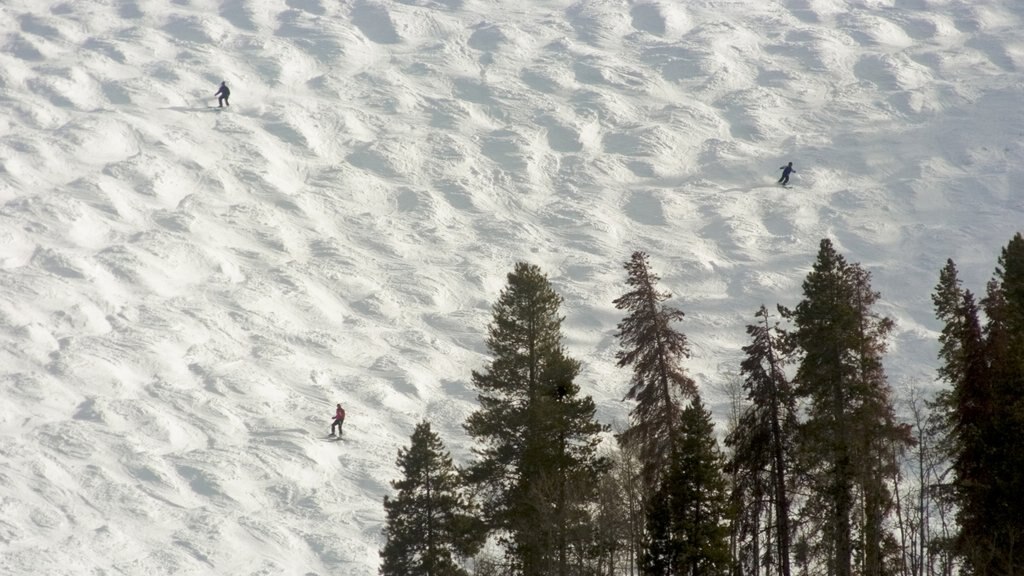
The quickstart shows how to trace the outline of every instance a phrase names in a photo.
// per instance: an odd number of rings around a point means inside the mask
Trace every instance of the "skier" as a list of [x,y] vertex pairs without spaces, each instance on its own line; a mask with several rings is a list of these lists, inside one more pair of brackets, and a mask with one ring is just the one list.
[[340,403],[337,404],[336,413],[333,423],[332,423],[330,436],[335,436],[335,426],[338,430],[338,436],[340,436],[342,432],[342,427],[345,417],[345,412]]
[[226,84],[226,81],[223,81],[215,95],[218,97],[219,107],[223,107],[229,104],[228,100],[230,95],[230,91]]
[[784,186],[788,184],[791,173],[795,172],[792,166],[794,163],[790,162],[785,166],[779,168],[783,171],[778,183]]

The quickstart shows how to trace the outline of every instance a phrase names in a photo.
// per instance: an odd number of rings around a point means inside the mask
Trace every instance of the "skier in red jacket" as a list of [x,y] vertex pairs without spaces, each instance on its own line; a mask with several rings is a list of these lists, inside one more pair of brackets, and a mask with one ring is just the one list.
[[330,436],[335,436],[335,426],[338,430],[338,436],[340,436],[342,432],[342,427],[345,417],[345,412],[340,403],[337,404],[336,413],[333,423],[332,423]]

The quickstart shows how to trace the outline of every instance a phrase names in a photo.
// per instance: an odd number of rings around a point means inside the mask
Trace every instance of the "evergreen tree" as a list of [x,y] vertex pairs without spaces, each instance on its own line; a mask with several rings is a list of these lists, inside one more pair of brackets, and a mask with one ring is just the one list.
[[416,425],[409,448],[399,450],[397,462],[403,478],[392,482],[392,487],[398,491],[394,499],[385,496],[386,525],[383,531],[385,544],[381,552],[382,562],[380,573],[385,576],[467,576],[467,572],[456,563],[456,558],[469,556],[475,553],[483,542],[481,524],[475,520],[475,511],[460,490],[460,477],[440,439],[431,429],[428,421]]
[[[759,323],[746,327],[752,342],[743,348],[746,356],[741,365],[741,372],[745,377],[743,385],[749,404],[740,417],[736,427],[725,441],[734,450],[729,467],[733,476],[733,501],[739,515],[734,523],[740,548],[740,559],[744,574],[759,574],[761,565],[774,568],[773,572],[783,576],[790,575],[790,494],[792,481],[790,471],[797,419],[795,397],[791,386],[783,371],[782,349],[784,336],[776,325],[770,325],[768,310],[763,305],[756,314]],[[761,552],[761,536],[775,544],[774,549]],[[762,515],[774,519],[772,524],[762,526]],[[772,504],[772,510],[765,510],[765,500]]]
[[1024,240],[1018,233],[1002,251],[994,277],[989,283],[982,304],[987,320],[983,329],[972,295],[960,287],[954,263],[947,262],[933,297],[938,318],[945,324],[940,340],[941,377],[952,386],[940,396],[938,406],[943,414],[954,475],[952,495],[958,507],[959,534],[956,540],[956,549],[971,575],[1012,574],[1024,566],[1024,479]]
[[981,537],[986,545],[983,550],[975,550],[973,566],[978,574],[1007,574],[1024,572],[1024,455],[1024,239],[1018,232],[1001,251],[994,278],[990,282],[982,305],[988,320],[985,329],[988,375],[992,404],[991,417],[986,427],[983,477],[987,494],[984,504],[986,526],[983,532],[967,537]]
[[984,541],[980,536],[986,532],[987,514],[984,510],[985,491],[987,470],[984,462],[989,427],[995,408],[989,380],[989,373],[979,309],[971,292],[962,288],[956,265],[948,259],[932,297],[937,317],[944,325],[939,337],[941,365],[938,370],[940,378],[952,386],[939,394],[934,406],[942,436],[940,443],[952,463],[954,475],[950,488],[941,490],[940,495],[953,501],[957,508],[957,522],[960,528],[955,544],[958,555],[969,556],[969,549],[974,545],[967,540],[977,538],[976,543]]
[[804,512],[822,519],[821,539],[815,548],[824,559],[824,571],[834,576],[851,576],[855,559],[866,575],[883,574],[888,539],[883,522],[892,509],[892,496],[885,485],[894,464],[893,451],[903,449],[909,442],[909,430],[896,424],[889,390],[882,365],[886,337],[892,328],[892,321],[872,312],[879,295],[870,289],[870,275],[858,265],[849,265],[826,238],[821,243],[818,258],[803,284],[804,298],[792,312],[786,311],[797,326],[791,337],[801,357],[795,379],[797,394],[807,400],[806,415],[798,437],[809,494]]
[[681,320],[684,313],[663,303],[672,295],[656,290],[659,277],[650,270],[647,253],[633,252],[630,261],[625,264],[630,291],[614,301],[616,308],[628,311],[629,315],[619,323],[617,336],[622,348],[617,354],[619,367],[633,366],[633,374],[626,398],[637,402],[631,413],[631,425],[622,436],[623,442],[637,445],[644,468],[645,483],[652,489],[657,486],[661,477],[666,470],[673,450],[674,430],[678,425],[681,401],[696,396],[696,385],[679,364],[689,356],[687,340],[684,334],[673,328],[672,323]]
[[645,574],[651,576],[724,576],[728,574],[730,559],[728,537],[728,499],[726,483],[722,473],[723,459],[716,442],[710,413],[705,408],[698,394],[682,411],[669,470],[651,501],[648,511],[649,543],[642,566]]
[[506,553],[515,570],[527,576],[573,574],[572,558],[587,555],[574,544],[573,534],[578,534],[591,521],[589,505],[594,501],[598,475],[608,467],[595,453],[603,427],[594,420],[595,406],[590,396],[582,396],[575,381],[580,364],[566,355],[561,343],[561,317],[558,312],[561,301],[537,266],[517,263],[494,307],[487,344],[494,358],[486,371],[472,373],[481,408],[467,419],[466,430],[477,442],[474,450],[478,457],[469,470],[470,481],[479,488],[487,520],[506,546]]
[[977,307],[974,303],[974,296],[968,291],[963,289],[955,263],[951,260],[947,260],[946,264],[940,272],[939,281],[932,295],[932,299],[937,318],[945,324],[939,336],[940,349],[939,356],[943,362],[938,371],[941,378],[954,386],[963,381],[968,361],[968,350],[981,350],[981,333]]
[[641,573],[646,576],[672,576],[679,573],[678,567],[682,554],[679,540],[675,536],[675,525],[667,481],[663,480],[662,485],[649,500],[647,511],[647,545],[640,558]]

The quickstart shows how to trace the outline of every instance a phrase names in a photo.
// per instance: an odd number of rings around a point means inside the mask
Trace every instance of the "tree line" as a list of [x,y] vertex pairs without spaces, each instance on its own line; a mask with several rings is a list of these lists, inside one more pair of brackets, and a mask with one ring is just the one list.
[[428,421],[420,422],[396,460],[401,477],[391,483],[396,493],[386,498],[380,573],[385,576],[678,576],[849,576],[1024,575],[1024,239],[1017,233],[1002,251],[980,302],[961,282],[952,259],[940,271],[932,299],[941,326],[937,394],[929,397],[915,389],[899,411],[882,363],[894,322],[880,313],[868,270],[845,259],[828,239],[822,240],[796,306],[754,311],[733,392],[736,402],[721,444],[697,384],[685,371],[690,345],[679,325],[685,313],[670,305],[646,254],[638,251],[624,265],[626,292],[613,302],[624,315],[617,328],[619,366],[632,371],[625,398],[632,403],[628,427],[614,434],[595,419],[595,404],[576,381],[581,367],[562,345],[560,298],[538,266],[516,263],[494,306],[486,343],[493,360],[470,376],[480,404],[463,425],[472,442],[472,460],[457,466]]

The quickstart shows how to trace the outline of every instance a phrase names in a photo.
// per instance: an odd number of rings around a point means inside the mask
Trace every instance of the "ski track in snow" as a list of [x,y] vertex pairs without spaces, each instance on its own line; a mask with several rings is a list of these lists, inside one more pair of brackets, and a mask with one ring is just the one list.
[[[484,367],[490,307],[517,259],[539,264],[563,296],[567,350],[584,364],[580,383],[597,401],[602,422],[624,424],[628,407],[620,402],[630,375],[615,367],[615,298],[624,290],[622,265],[635,249],[645,250],[685,318],[693,355],[686,365],[720,416],[726,413],[721,386],[738,367],[745,327],[760,304],[795,306],[821,237],[831,237],[845,256],[870,270],[885,313],[898,321],[887,363],[894,388],[933,383],[937,344],[929,295],[946,258],[956,259],[968,288],[982,290],[1000,250],[1024,222],[1023,4],[1014,0],[704,0],[697,2],[601,0],[342,0],[211,0],[92,2],[9,0],[0,7],[0,484],[0,572],[7,574],[377,574],[383,496],[397,473],[393,461],[417,421],[428,416],[459,460],[469,453],[461,422],[476,407],[469,372]],[[322,442],[337,400],[349,411],[344,442]],[[791,159],[798,170],[791,190],[774,186],[778,167]],[[222,79],[233,89],[231,109],[217,111],[212,93]]]

